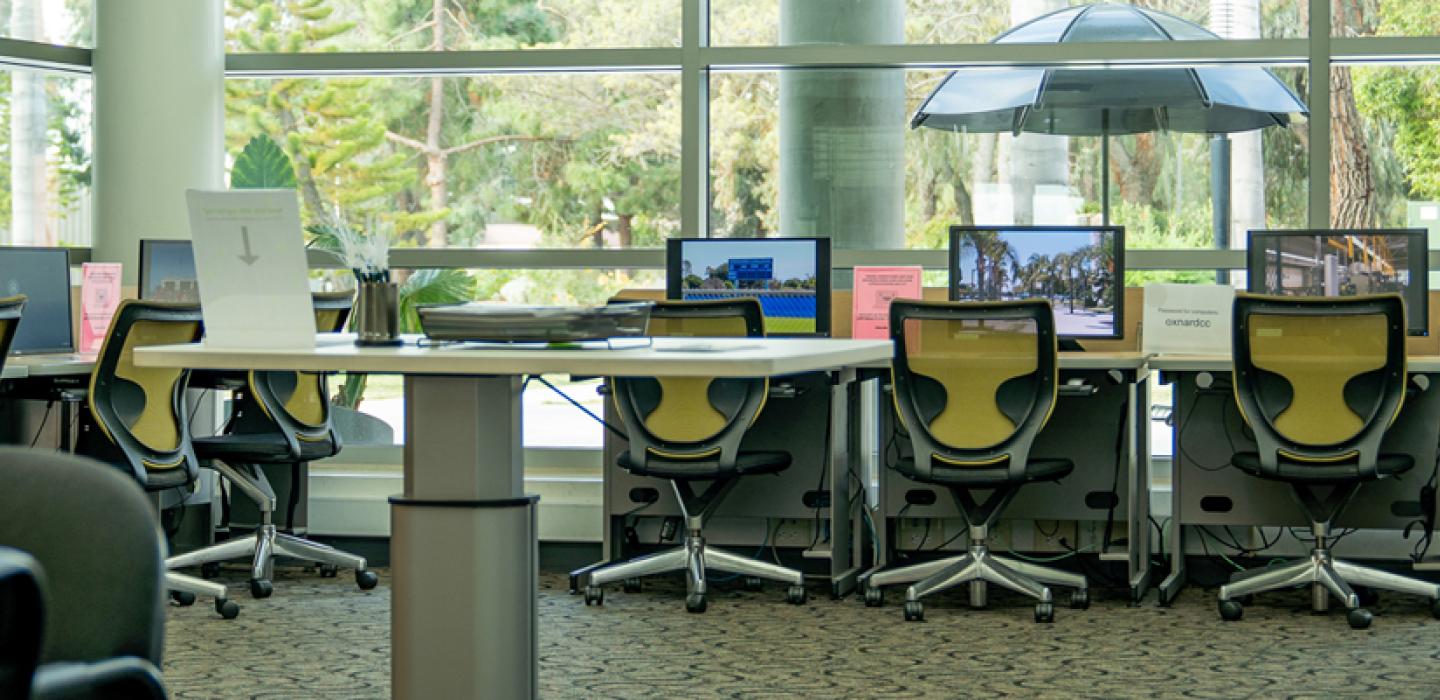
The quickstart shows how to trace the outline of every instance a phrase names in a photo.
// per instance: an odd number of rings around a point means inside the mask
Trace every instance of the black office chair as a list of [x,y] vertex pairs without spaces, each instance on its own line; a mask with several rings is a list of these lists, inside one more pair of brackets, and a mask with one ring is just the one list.
[[[989,553],[988,531],[1023,484],[1061,479],[1074,469],[1070,459],[1032,457],[1032,443],[1049,418],[1058,392],[1058,358],[1053,313],[1048,300],[986,303],[895,301],[890,306],[890,333],[895,345],[892,374],[895,407],[912,444],[913,455],[891,466],[912,480],[948,488],[969,528],[969,549],[964,555],[873,573],[864,583],[867,606],[883,604],[883,586],[909,582],[903,616],[910,621],[923,620],[922,597],[968,583],[971,607],[985,606],[987,581],[1036,598],[1035,621],[1052,622],[1055,616],[1050,583],[1075,588],[1069,603],[1081,609],[1090,604],[1086,577]],[[983,502],[976,502],[974,491],[990,492]]]
[[[1231,464],[1251,475],[1289,483],[1298,502],[1311,522],[1315,543],[1309,558],[1294,563],[1236,573],[1219,591],[1219,610],[1224,620],[1239,620],[1244,613],[1240,598],[1260,592],[1305,585],[1311,586],[1313,611],[1325,611],[1331,594],[1344,602],[1352,628],[1366,629],[1373,620],[1350,584],[1414,594],[1430,599],[1432,613],[1440,618],[1440,585],[1333,559],[1328,545],[1332,524],[1363,483],[1402,474],[1414,467],[1412,456],[1381,452],[1383,437],[1402,407],[1407,379],[1404,306],[1400,295],[1339,298],[1295,298],[1237,294],[1233,310],[1234,393],[1244,419],[1254,433],[1257,451],[1235,453]],[[1316,488],[1330,490],[1322,499]]]
[[159,675],[164,633],[164,583],[163,542],[151,503],[128,476],[87,459],[50,450],[0,449],[0,698],[165,698]]
[[[589,572],[584,594],[586,605],[603,603],[603,585],[624,580],[626,591],[638,590],[642,576],[685,570],[687,578],[686,610],[697,614],[706,610],[706,570],[716,570],[745,576],[747,587],[756,588],[761,578],[788,583],[787,601],[799,605],[807,600],[801,572],[706,546],[701,528],[742,475],[774,474],[790,466],[791,454],[779,451],[741,451],[742,439],[766,403],[769,381],[761,378],[662,377],[610,379],[614,400],[626,427],[630,448],[618,458],[619,466],[634,474],[669,479],[686,522],[687,533],[683,547],[610,565]],[[757,299],[743,298],[719,301],[659,302],[652,308],[647,334],[651,336],[763,336],[763,315]],[[694,482],[709,482],[702,493],[695,494]]]
[[[274,557],[283,556],[319,563],[323,576],[334,576],[340,567],[354,569],[356,583],[363,590],[373,589],[379,580],[364,558],[278,530],[272,521],[277,499],[264,471],[264,465],[289,465],[297,478],[304,463],[337,455],[343,444],[331,421],[324,373],[284,371],[250,371],[246,389],[236,393],[232,418],[223,435],[194,439],[195,454],[257,503],[263,522],[251,535],[233,539],[175,557],[171,562],[178,567],[210,564],[238,558],[251,558],[250,591],[258,599],[272,594]],[[352,307],[352,292],[316,293],[313,298],[317,328],[323,332],[341,331]],[[293,494],[303,487],[296,477],[291,486]]]
[[[202,335],[201,307],[194,305],[126,300],[118,307],[91,374],[88,393],[88,412],[83,414],[75,451],[110,464],[136,480],[148,492],[191,489],[198,476],[198,462],[192,450],[185,396],[189,370],[141,367],[134,363],[134,350],[146,346],[198,342]],[[224,585],[169,571],[166,579],[178,603],[189,605],[197,594],[214,597],[216,610],[228,620],[238,615],[239,606],[229,599]]]
[[12,342],[21,320],[26,300],[24,294],[8,297],[0,298],[0,369],[3,369]]

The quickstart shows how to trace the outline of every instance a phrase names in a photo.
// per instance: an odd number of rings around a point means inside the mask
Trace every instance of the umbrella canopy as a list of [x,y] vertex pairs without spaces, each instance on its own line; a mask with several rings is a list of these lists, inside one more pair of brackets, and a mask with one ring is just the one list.
[[[1211,67],[1079,69],[1053,68],[969,68],[952,71],[922,104],[911,120],[911,126],[980,133],[1034,133],[1082,136],[1118,135],[1160,131],[1219,134],[1288,125],[1291,113],[1308,113],[1303,101],[1269,70],[1258,66],[1215,66]],[[993,43],[1024,43],[1215,40],[1221,38],[1199,26],[1167,14],[1128,5],[1096,4],[1061,9],[1017,26],[996,38]]]

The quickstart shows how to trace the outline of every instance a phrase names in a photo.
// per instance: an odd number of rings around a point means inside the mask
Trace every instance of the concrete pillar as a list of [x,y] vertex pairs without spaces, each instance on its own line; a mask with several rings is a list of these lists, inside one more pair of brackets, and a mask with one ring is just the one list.
[[[1231,135],[1230,232],[1229,248],[1245,248],[1248,229],[1266,228],[1265,203],[1265,182],[1261,130]],[[1259,0],[1210,0],[1210,30],[1225,39],[1260,39],[1261,19]]]
[[188,239],[190,235],[184,192],[190,188],[223,188],[224,146],[224,67],[223,0],[130,0],[95,3],[96,37],[94,56],[95,140],[94,260],[123,262],[125,285],[136,284],[139,240],[146,238]]
[[[834,248],[883,249],[904,247],[904,134],[906,128],[904,72],[900,69],[828,70],[783,70],[780,74],[780,179],[779,198],[780,236],[830,236]],[[898,44],[904,41],[904,0],[781,0],[780,39],[782,45],[823,44]]]

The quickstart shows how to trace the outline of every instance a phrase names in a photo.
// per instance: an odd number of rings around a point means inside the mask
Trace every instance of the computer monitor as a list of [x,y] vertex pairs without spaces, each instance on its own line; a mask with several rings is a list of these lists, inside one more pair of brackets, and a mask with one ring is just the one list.
[[696,300],[754,297],[759,299],[764,313],[766,334],[780,336],[828,336],[830,332],[830,306],[831,288],[830,243],[828,238],[709,239],[673,238],[667,243],[667,297],[671,299]]
[[142,240],[140,244],[139,297],[144,300],[181,302],[198,304],[200,300],[192,246],[190,240]]
[[1124,270],[1124,227],[1115,226],[951,226],[949,256],[950,296],[951,301],[987,301],[1044,298],[1052,301],[1057,333],[1068,349],[1079,349],[1072,341],[1090,339],[1118,339],[1124,337],[1123,306]]
[[1251,230],[1248,239],[1247,288],[1250,292],[1290,296],[1343,296],[1379,293],[1398,293],[1404,298],[1409,335],[1428,336],[1428,242],[1425,228],[1409,229]]
[[74,353],[69,254],[65,248],[0,247],[0,297],[24,294],[27,298],[22,317],[11,346],[10,354]]

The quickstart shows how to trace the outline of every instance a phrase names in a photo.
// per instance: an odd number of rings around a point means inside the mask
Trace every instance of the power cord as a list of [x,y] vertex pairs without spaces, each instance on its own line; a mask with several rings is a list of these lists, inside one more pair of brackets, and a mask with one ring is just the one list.
[[622,431],[561,390],[543,377],[538,375],[530,375],[525,382],[534,379],[550,389],[575,407],[622,439],[628,440],[628,436]]
[[45,412],[43,415],[41,423],[37,429],[29,445],[30,448],[34,448],[38,443],[38,441],[48,423],[54,405],[54,401],[47,401]]

